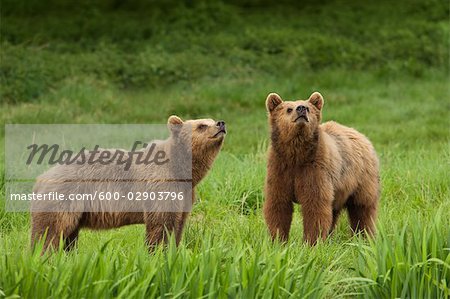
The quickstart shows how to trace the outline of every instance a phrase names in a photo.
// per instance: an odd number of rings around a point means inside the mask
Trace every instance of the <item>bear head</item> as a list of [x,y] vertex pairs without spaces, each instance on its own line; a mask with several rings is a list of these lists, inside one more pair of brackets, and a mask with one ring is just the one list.
[[183,141],[192,146],[192,151],[193,155],[198,154],[205,154],[210,151],[219,151],[227,132],[224,121],[216,121],[212,119],[199,119],[183,121],[180,117],[173,115],[168,118],[168,126],[171,132],[173,138]]
[[276,134],[277,140],[282,140],[286,142],[297,138],[306,139],[312,137],[319,127],[321,119],[321,113],[324,102],[322,95],[318,92],[314,92],[307,100],[285,101],[276,93],[271,93],[267,96],[266,103],[266,107],[269,114],[269,121],[272,131],[272,135]]

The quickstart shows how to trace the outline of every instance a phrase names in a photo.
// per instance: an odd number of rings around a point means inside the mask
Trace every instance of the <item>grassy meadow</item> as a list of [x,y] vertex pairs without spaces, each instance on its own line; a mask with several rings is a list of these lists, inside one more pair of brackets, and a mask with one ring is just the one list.
[[[449,34],[449,7],[447,1],[378,1],[372,4],[353,1],[284,1],[250,0],[225,2],[215,1],[96,1],[20,1],[4,0],[1,5],[0,98],[0,116],[4,124],[121,123],[165,123],[169,115],[176,114],[184,119],[208,117],[226,120],[228,131],[224,146],[210,173],[199,186],[197,200],[178,249],[174,242],[150,255],[144,243],[144,226],[139,225],[101,232],[82,230],[77,248],[71,253],[59,252],[43,256],[30,250],[30,218],[28,213],[7,213],[4,206],[5,176],[0,176],[0,298],[152,298],[326,298],[349,297],[382,298],[448,298],[450,294],[450,146]],[[313,248],[303,243],[300,207],[296,207],[289,243],[285,245],[270,242],[262,215],[263,193],[268,132],[265,98],[273,90],[286,99],[306,98],[314,91],[320,91],[325,99],[323,119],[336,121],[359,130],[371,139],[380,157],[382,190],[376,239],[370,240],[351,236],[346,214],[342,215],[334,234]],[[4,170],[5,158],[3,153],[0,157],[0,169]],[[4,130],[2,126],[0,137],[4,145]]]

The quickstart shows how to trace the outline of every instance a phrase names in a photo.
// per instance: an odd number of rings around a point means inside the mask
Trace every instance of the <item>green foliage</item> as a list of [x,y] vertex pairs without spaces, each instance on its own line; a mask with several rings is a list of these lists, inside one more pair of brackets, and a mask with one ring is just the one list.
[[450,234],[448,224],[441,220],[442,214],[440,212],[432,222],[424,223],[415,221],[406,225],[394,235],[390,236],[383,227],[380,234],[376,240],[371,240],[368,244],[358,243],[358,257],[355,263],[357,272],[360,276],[368,279],[366,284],[362,288],[363,297],[380,298],[448,298],[450,294]]
[[[307,298],[362,297],[445,298],[449,296],[450,200],[448,169],[450,154],[448,67],[448,5],[443,1],[412,1],[365,3],[353,1],[304,1],[299,4],[284,0],[275,5],[269,0],[220,1],[56,1],[23,1],[3,0],[0,56],[1,102],[0,117],[4,123],[165,123],[169,115],[176,114],[185,119],[207,117],[226,120],[229,131],[222,151],[209,174],[197,189],[197,199],[179,249],[172,244],[149,255],[144,243],[144,226],[134,226],[101,232],[82,230],[78,247],[71,253],[58,252],[43,256],[29,248],[30,214],[6,212],[4,204],[5,178],[0,176],[0,297],[94,298],[99,297],[178,297],[239,298],[303,297]],[[325,96],[324,121],[333,120],[358,129],[372,140],[380,157],[382,189],[378,223],[379,232],[373,241],[351,236],[345,216],[341,218],[332,237],[312,248],[303,243],[300,212],[296,209],[289,243],[285,245],[270,242],[262,216],[263,190],[268,132],[264,101],[268,92],[275,91],[287,99],[308,97],[316,89]],[[0,169],[4,169],[4,155],[0,155]],[[2,126],[0,138],[4,144],[4,130]]]
[[444,69],[448,64],[446,37],[449,33],[447,21],[449,11],[445,1],[421,1],[361,3],[354,1],[331,1],[318,5],[312,2],[275,5],[257,1],[233,5],[218,1],[189,1],[183,2],[147,1],[132,1],[124,4],[118,1],[82,1],[78,4],[58,1],[3,1],[2,6],[2,17],[0,77],[2,83],[1,100],[11,103],[34,101],[53,88],[59,88],[66,79],[89,76],[101,81],[105,80],[120,88],[141,88],[168,87],[181,82],[192,84],[201,79],[232,78],[244,78],[258,74],[296,74],[303,71],[336,68],[348,70],[377,70],[383,77],[404,73],[420,77],[430,68]]
[[[314,271],[315,258],[307,260],[306,253],[292,255],[293,248],[282,248],[267,255],[270,246],[267,241],[262,248],[247,246],[243,236],[237,236],[239,247],[224,248],[216,238],[209,234],[204,236],[204,241],[200,244],[195,244],[188,248],[184,246],[176,248],[173,239],[166,250],[158,250],[150,256],[142,246],[135,250],[128,252],[113,249],[109,240],[102,244],[100,248],[83,253],[77,252],[67,255],[62,251],[49,255],[40,256],[39,251],[31,252],[14,252],[7,258],[2,256],[0,265],[4,270],[0,275],[3,286],[2,292],[7,295],[19,294],[24,297],[45,297],[49,296],[61,298],[72,297],[111,297],[128,298],[132,297],[147,298],[159,297],[206,298],[219,298],[240,297],[245,298],[266,297],[286,298],[293,296],[316,298],[323,297],[328,293],[333,282],[326,274],[329,269]],[[11,269],[22,268],[21,273],[14,273]],[[300,258],[305,263],[297,263]],[[14,245],[9,242],[8,246]]]

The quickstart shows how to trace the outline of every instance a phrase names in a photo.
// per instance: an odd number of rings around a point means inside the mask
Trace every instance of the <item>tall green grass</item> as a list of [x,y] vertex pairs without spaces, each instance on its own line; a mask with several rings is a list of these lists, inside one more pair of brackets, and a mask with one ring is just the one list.
[[[29,248],[30,218],[28,213],[9,213],[4,208],[5,178],[0,176],[0,297],[51,298],[139,297],[194,298],[270,298],[274,297],[319,298],[359,297],[372,298],[445,298],[449,296],[450,188],[448,172],[450,157],[448,62],[448,4],[441,0],[362,3],[346,0],[292,2],[284,0],[276,4],[266,0],[222,1],[82,1],[76,2],[3,0],[2,5],[0,67],[1,92],[0,117],[4,123],[165,123],[169,115],[176,114],[185,119],[210,117],[227,121],[228,133],[222,150],[211,171],[197,189],[197,199],[178,249],[173,243],[150,254],[144,244],[144,226],[134,226],[100,232],[82,230],[78,246],[73,252],[40,256]],[[262,211],[268,129],[264,101],[268,92],[276,91],[286,98],[306,98],[316,89],[325,96],[323,121],[334,120],[357,129],[370,138],[380,156],[382,189],[376,238],[371,241],[351,236],[347,219],[343,214],[333,235],[313,248],[303,244],[300,208],[296,207],[289,243],[285,245],[270,242],[262,215]],[[0,169],[4,170],[4,155],[0,155]],[[0,141],[4,143],[4,127],[0,131]]]
[[[91,298],[95,297],[144,298],[152,297],[185,298],[219,298],[240,297],[244,298],[299,297],[320,298],[330,293],[335,280],[332,276],[327,275],[334,263],[318,271],[314,265],[317,259],[308,257],[308,251],[297,253],[293,247],[273,246],[266,241],[258,246],[253,246],[246,240],[244,232],[235,236],[234,247],[225,246],[223,240],[210,231],[199,240],[177,248],[172,240],[167,249],[160,249],[150,255],[142,245],[125,252],[106,241],[98,248],[81,248],[70,254],[60,251],[51,255],[40,256],[40,246],[35,252],[25,251],[10,251],[1,257],[0,291],[5,295],[11,296],[15,294],[24,297]],[[21,245],[15,239],[2,239],[1,250]]]
[[389,234],[381,225],[381,231],[375,240],[370,240],[368,244],[357,243],[358,255],[355,265],[357,273],[362,277],[367,278],[367,282],[361,289],[363,297],[380,298],[448,298],[450,294],[450,234],[448,221],[442,221],[442,213],[437,213],[434,218],[426,222],[413,220],[398,231]]
[[[211,230],[177,248],[172,239],[168,247],[149,254],[141,243],[122,248],[112,239],[97,243],[98,248],[82,247],[68,254],[63,251],[41,256],[39,246],[34,252],[11,249],[22,247],[21,239],[1,239],[0,249],[8,254],[0,256],[0,294],[7,296],[19,295],[26,298],[56,297],[61,298],[91,298],[95,297],[142,298],[155,297],[188,298],[289,298],[293,297],[312,298],[359,296],[369,298],[448,298],[450,289],[448,284],[450,267],[449,238],[442,238],[441,230],[446,223],[439,218],[426,224],[417,221],[396,229],[400,230],[393,234],[381,228],[375,240],[365,241],[357,239],[347,243],[339,253],[329,251],[337,248],[330,241],[313,250],[295,243],[288,245],[272,244],[259,232],[254,232],[262,241],[249,238],[244,229],[233,236],[232,246]],[[350,255],[355,255],[356,259],[345,262],[354,270],[347,277],[341,278],[336,268]],[[322,260],[327,260],[326,266],[321,266]]]
[[[230,130],[223,149],[210,173],[199,186],[197,199],[179,249],[172,247],[149,254],[144,244],[144,226],[136,226],[101,232],[82,231],[78,248],[70,254],[62,252],[42,257],[29,249],[29,215],[25,213],[11,213],[4,211],[4,204],[0,202],[0,290],[5,296],[38,297],[102,297],[106,296],[129,297],[173,296],[186,297],[255,297],[288,296],[319,298],[360,296],[365,297],[445,297],[448,291],[448,266],[450,193],[448,175],[449,150],[448,112],[443,101],[448,91],[445,77],[439,74],[426,80],[403,77],[387,82],[369,74],[361,74],[351,79],[342,79],[356,73],[327,72],[282,79],[259,77],[249,81],[249,91],[234,81],[223,80],[222,84],[202,82],[191,89],[192,94],[186,96],[181,86],[167,91],[122,92],[108,85],[73,85],[41,99],[40,103],[7,106],[1,113],[6,122],[63,122],[67,121],[116,123],[137,121],[160,122],[173,111],[185,118],[207,116],[226,119]],[[300,214],[296,208],[289,245],[270,244],[262,213],[267,138],[267,128],[264,101],[266,83],[279,88],[282,94],[305,94],[303,86],[326,91],[324,120],[333,119],[356,128],[370,137],[380,155],[382,188],[379,216],[379,232],[374,242],[351,238],[347,218],[343,215],[334,234],[326,241],[312,248],[302,243],[302,226]],[[148,105],[160,97],[170,99],[165,105]],[[238,100],[242,94],[241,102],[222,100],[226,97]],[[4,181],[2,177],[0,189],[4,195]],[[186,101],[193,108],[189,113]]]
[[[271,243],[261,214],[262,186],[264,162],[262,152],[241,158],[223,152],[211,173],[199,188],[198,199],[188,223],[181,245],[177,249],[172,240],[168,247],[149,253],[144,243],[144,226],[135,226],[102,232],[82,231],[78,247],[71,253],[60,251],[50,255],[40,256],[40,247],[33,252],[29,246],[29,216],[24,213],[7,213],[0,207],[1,228],[0,233],[0,289],[5,296],[38,297],[146,297],[192,297],[225,298],[232,297],[247,298],[296,297],[319,298],[359,296],[371,298],[400,297],[447,298],[449,289],[449,219],[446,212],[450,209],[449,192],[445,177],[445,167],[433,164],[433,157],[416,155],[417,163],[403,164],[410,158],[399,155],[382,174],[384,187],[379,216],[379,232],[374,240],[365,240],[358,237],[351,237],[348,222],[343,215],[335,232],[329,239],[312,248],[303,243],[301,218],[296,210],[289,244],[285,245]],[[406,168],[415,173],[422,169],[432,182],[417,182],[415,176],[396,177],[396,173],[407,173]],[[416,184],[415,188],[408,187],[398,191],[397,183],[405,186]]]

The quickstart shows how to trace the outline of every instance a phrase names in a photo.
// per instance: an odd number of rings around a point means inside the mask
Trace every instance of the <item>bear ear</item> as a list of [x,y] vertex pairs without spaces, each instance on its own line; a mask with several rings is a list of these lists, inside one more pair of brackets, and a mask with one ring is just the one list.
[[168,118],[168,127],[171,132],[176,135],[177,135],[180,130],[181,132],[181,128],[183,124],[183,123],[182,119],[175,115],[173,115]]
[[319,92],[313,92],[309,98],[309,102],[315,106],[318,110],[321,110],[323,106],[324,102],[324,100],[322,96]]
[[171,115],[168,119],[168,124],[171,125],[182,125],[183,123],[182,119],[179,117],[175,115]]
[[271,93],[267,96],[266,101],[266,108],[269,113],[273,112],[276,107],[283,102],[283,101],[280,96],[276,93]]

